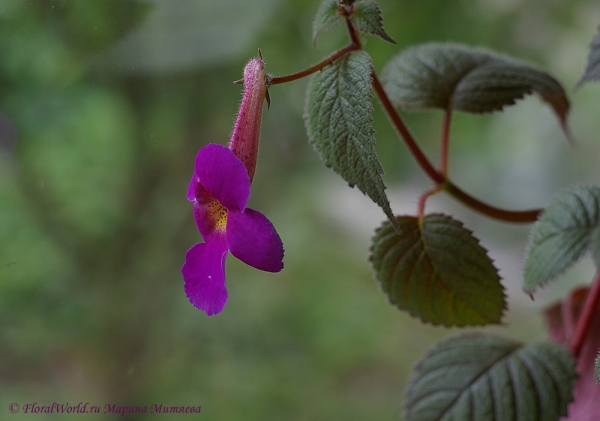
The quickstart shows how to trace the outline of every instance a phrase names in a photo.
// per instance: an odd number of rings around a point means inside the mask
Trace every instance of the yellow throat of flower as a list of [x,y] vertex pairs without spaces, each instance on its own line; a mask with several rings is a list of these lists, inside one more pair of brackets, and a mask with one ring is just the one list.
[[215,231],[219,233],[225,233],[227,224],[227,219],[228,215],[227,210],[217,199],[213,198],[209,202],[205,204],[205,208],[211,221]]

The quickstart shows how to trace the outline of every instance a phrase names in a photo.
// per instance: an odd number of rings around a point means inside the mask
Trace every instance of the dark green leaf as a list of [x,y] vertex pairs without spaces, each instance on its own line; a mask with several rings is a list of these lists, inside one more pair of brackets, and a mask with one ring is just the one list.
[[352,20],[355,24],[357,29],[361,32],[369,34],[376,35],[389,42],[395,44],[396,42],[387,34],[383,28],[381,13],[381,11],[377,3],[372,0],[357,0],[355,3],[352,15]]
[[516,100],[534,92],[539,94],[554,110],[567,137],[569,137],[566,121],[569,108],[569,103],[564,90],[558,81],[547,73],[532,65],[486,49],[454,44],[429,43],[407,49],[392,59],[383,72],[384,87],[394,104],[408,110],[415,110],[431,108],[451,109],[474,113],[482,113],[500,110],[505,106],[514,104]]
[[476,238],[459,222],[445,215],[434,214],[424,217],[420,225],[418,218],[406,216],[396,218],[400,228],[399,233],[394,230],[390,223],[386,222],[377,230],[372,242],[370,259],[383,290],[388,296],[391,303],[426,322],[448,326],[479,325],[499,322],[506,305],[502,286],[496,269]]
[[419,363],[410,382],[406,398],[406,421],[557,421],[567,413],[567,406],[572,400],[572,392],[576,381],[575,362],[568,350],[559,344],[549,342],[527,345],[492,335],[480,333],[472,333],[444,341],[431,349]]
[[590,51],[587,60],[587,64],[584,73],[579,81],[578,80],[577,86],[579,86],[586,82],[591,81],[595,81],[600,80],[600,32],[594,37],[590,46]]
[[340,23],[344,21],[344,18],[338,13],[339,5],[337,0],[324,0],[319,7],[313,26],[313,41],[316,46],[318,36],[322,33],[332,29]]
[[596,187],[586,186],[574,188],[561,194],[553,200],[533,228],[531,238],[524,269],[524,290],[529,293],[534,292],[536,288],[548,282],[565,270],[581,257],[592,245],[596,259],[600,256],[597,230],[600,223],[600,189]]
[[338,60],[313,77],[308,86],[305,117],[307,130],[310,141],[327,165],[331,167],[352,186],[356,186],[382,208],[391,221],[395,222],[385,191],[385,186],[381,177],[383,171],[377,157],[371,115],[373,108],[371,102],[371,66],[370,57],[363,51],[349,54]]

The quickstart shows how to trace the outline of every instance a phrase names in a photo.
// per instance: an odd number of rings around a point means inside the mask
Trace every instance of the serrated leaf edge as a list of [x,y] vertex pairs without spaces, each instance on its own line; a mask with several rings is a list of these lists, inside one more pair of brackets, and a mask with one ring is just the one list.
[[[547,209],[555,202],[564,195],[568,194],[577,189],[584,188],[592,188],[600,190],[600,187],[593,185],[577,185],[563,190],[555,195],[550,201],[548,205],[540,215],[529,233],[525,252],[524,254],[525,258],[522,265],[522,273],[525,273],[525,265],[533,244],[533,238],[534,232],[539,222],[545,214]],[[598,252],[600,252],[600,243],[596,246],[588,241],[587,249],[581,253],[578,257],[569,264],[549,278],[531,288],[523,287],[524,292],[530,295],[535,293],[540,288],[544,287],[566,273],[571,268],[588,254],[595,251],[595,247],[598,247]],[[592,229],[588,235],[588,238],[592,236],[594,232],[600,230],[600,220],[596,227]],[[600,262],[595,262],[596,269],[600,270]]]
[[[383,288],[383,282],[379,277],[378,271],[374,267],[374,259],[373,254],[374,242],[380,231],[387,229],[386,224],[389,224],[395,227],[389,220],[384,221],[375,231],[374,235],[371,238],[371,244],[369,248],[369,255],[368,260],[373,268],[374,275],[381,293],[385,296],[391,305],[399,309],[408,313],[412,317],[419,319],[422,323],[429,324],[433,326],[456,327],[477,326],[483,326],[491,324],[502,324],[501,320],[507,308],[507,299],[506,290],[503,284],[498,270],[494,264],[495,260],[490,257],[488,249],[482,245],[480,239],[474,235],[473,231],[466,227],[462,221],[453,218],[450,215],[442,213],[432,213],[425,216],[440,215],[458,223],[462,229],[469,234],[471,238],[475,240],[475,244],[481,248],[492,265],[494,269],[500,285],[503,298],[503,304],[498,321],[494,321],[487,323],[462,324],[452,323],[436,322],[429,320],[424,320],[420,314],[414,312],[410,309],[400,308],[397,304],[392,301],[390,296]],[[421,243],[425,250],[425,243],[423,235],[422,220],[418,222],[418,227]],[[419,219],[410,215],[397,215],[395,219],[406,217]],[[394,231],[390,231],[390,235],[399,235],[398,229],[394,229]],[[436,269],[433,273],[437,273]]]
[[329,3],[335,2],[339,8],[339,3],[337,0],[327,1],[329,0],[324,0],[318,8],[317,13],[313,22],[313,43],[316,48],[317,45],[318,37],[324,33],[332,30],[340,24],[344,19],[337,11],[334,15],[327,18],[320,28],[316,28],[318,16],[329,6],[328,2]]
[[[600,25],[596,28],[596,32],[597,31],[589,45],[588,50],[588,54],[586,58],[586,64],[584,72],[575,86],[576,90],[584,84],[592,81],[596,82],[600,79],[597,77],[592,77],[588,74],[590,70],[594,67],[600,67],[600,58],[592,64],[592,48],[596,47],[600,50]],[[598,55],[600,56],[600,51]]]
[[397,44],[396,41],[391,38],[383,28],[383,20],[380,6],[375,1],[371,0],[359,0],[354,3],[354,9],[356,12],[356,8],[363,4],[369,4],[374,6],[376,10],[377,17],[376,18],[378,28],[373,28],[373,29],[359,25],[356,20],[353,20],[357,28],[360,32],[372,35],[378,36],[384,40],[393,44]]
[[[386,193],[387,187],[383,181],[382,176],[384,172],[378,157],[376,149],[376,141],[374,135],[375,131],[372,125],[373,119],[372,91],[370,88],[369,93],[369,102],[370,112],[369,116],[370,126],[370,135],[372,139],[375,157],[375,163],[376,171],[379,177],[374,180],[375,184],[380,184],[381,192],[383,196],[383,203],[378,203],[378,201],[367,192],[362,190],[355,181],[349,181],[336,170],[333,171],[342,177],[348,183],[351,188],[357,186],[359,190],[381,208],[396,231],[397,233],[399,229],[393,213],[389,199]],[[316,142],[310,130],[308,108],[309,96],[307,93],[305,106],[304,119],[310,144],[315,146]],[[349,58],[353,55],[362,54],[368,57],[369,63],[371,63],[371,57],[363,50],[352,52],[330,64],[329,67]],[[319,152],[317,152],[327,167],[333,169],[333,164]],[[359,154],[360,160],[364,162],[364,155]],[[312,79],[306,87],[310,90]],[[372,76],[369,74],[370,81],[369,86],[371,85]]]
[[[443,346],[449,342],[464,340],[471,338],[479,338],[483,336],[499,338],[506,340],[507,342],[511,342],[516,346],[511,351],[500,359],[496,361],[484,371],[473,381],[469,384],[471,385],[483,375],[489,372],[493,366],[508,359],[512,355],[517,352],[536,345],[551,344],[561,346],[568,352],[564,345],[553,342],[548,342],[526,343],[503,337],[503,336],[480,332],[470,332],[449,338],[437,343],[425,352],[421,358],[414,366],[413,373],[408,380],[408,384],[404,393],[404,402],[403,417],[408,420],[408,409],[406,404],[409,400],[412,387],[417,379],[418,372],[422,367],[426,360],[437,353]],[[572,379],[572,387],[571,400],[567,402],[566,411],[569,405],[574,399],[573,393],[577,377],[576,370],[576,362],[572,358],[572,372],[576,374]],[[597,367],[598,383],[600,383],[600,374]],[[600,352],[596,361],[600,365]],[[566,416],[567,412],[561,415]],[[451,404],[448,408],[452,408]],[[544,369],[547,369],[544,364]]]
[[[541,67],[526,60],[516,58],[504,53],[498,52],[489,48],[481,46],[473,46],[465,44],[450,42],[427,42],[422,44],[411,46],[402,51],[393,57],[384,68],[382,76],[384,86],[389,83],[386,68],[399,56],[411,50],[416,50],[422,47],[429,47],[454,48],[467,52],[478,53],[486,56],[484,61],[479,62],[452,85],[452,93],[449,97],[450,104],[446,104],[445,107],[433,106],[410,106],[404,101],[395,98],[391,98],[392,103],[396,106],[408,111],[419,111],[433,109],[444,109],[452,105],[454,93],[458,84],[476,67],[493,62],[522,66],[530,70],[544,74],[552,79],[562,89],[564,100],[560,106],[555,102],[551,100],[552,96],[550,93],[532,88],[515,97],[508,103],[494,107],[488,110],[479,111],[467,110],[460,108],[452,108],[460,111],[472,114],[489,114],[500,111],[509,106],[515,105],[518,101],[523,99],[527,96],[535,94],[549,107],[556,116],[563,132],[570,144],[574,143],[572,134],[567,124],[567,120],[570,104],[564,89],[558,80],[548,72],[544,71]],[[558,107],[562,110],[564,115],[559,114]]]

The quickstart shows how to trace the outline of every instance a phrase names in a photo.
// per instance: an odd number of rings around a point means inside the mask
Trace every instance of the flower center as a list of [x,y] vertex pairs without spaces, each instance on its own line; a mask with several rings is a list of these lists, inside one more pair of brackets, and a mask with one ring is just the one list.
[[209,202],[205,204],[206,209],[215,231],[217,231],[220,233],[224,233],[226,229],[227,221],[227,210],[217,199],[213,198]]

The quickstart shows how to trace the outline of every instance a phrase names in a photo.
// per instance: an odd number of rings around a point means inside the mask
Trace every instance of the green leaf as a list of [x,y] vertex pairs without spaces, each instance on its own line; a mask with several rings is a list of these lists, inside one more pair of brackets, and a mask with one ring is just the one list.
[[409,384],[406,399],[406,421],[413,421],[557,421],[567,413],[567,406],[572,400],[572,392],[576,381],[575,362],[568,350],[559,344],[549,342],[526,345],[493,335],[478,333],[472,333],[449,339],[432,348],[418,364]]
[[318,36],[323,32],[331,30],[340,23],[344,21],[344,17],[338,13],[339,5],[337,0],[324,0],[319,7],[317,14],[313,23],[313,42],[316,46]]
[[590,50],[589,54],[587,58],[587,64],[584,73],[578,82],[576,86],[580,86],[584,83],[591,81],[596,81],[600,80],[600,32],[594,37],[590,46]]
[[383,28],[381,13],[381,11],[377,3],[372,0],[357,0],[354,5],[354,9],[352,15],[352,20],[356,26],[357,29],[361,32],[378,36],[391,43],[396,44],[396,42],[387,34]]
[[569,103],[563,88],[557,80],[547,73],[529,64],[487,49],[455,44],[428,43],[405,50],[390,61],[384,70],[382,77],[386,91],[394,104],[408,110],[417,110],[430,108],[451,109],[474,113],[483,113],[497,111],[523,97],[534,92],[552,107],[559,119],[563,131],[569,137],[566,120],[569,108]]
[[564,271],[582,256],[592,246],[597,261],[596,265],[600,267],[600,243],[597,231],[600,223],[600,189],[592,186],[583,186],[574,188],[561,194],[552,201],[533,228],[524,269],[524,290],[529,293],[534,292],[536,288],[543,285]]
[[425,216],[420,224],[418,218],[407,216],[398,217],[399,233],[387,221],[377,230],[372,242],[370,259],[382,288],[387,295],[391,303],[426,322],[449,326],[480,325],[499,322],[506,305],[502,286],[496,269],[477,239],[460,222],[440,213]]
[[390,220],[396,222],[385,193],[385,186],[381,177],[383,171],[377,157],[371,115],[373,108],[371,102],[371,66],[370,57],[363,51],[349,54],[326,67],[312,78],[308,86],[305,118],[308,136],[310,141],[327,165],[339,174],[352,186],[356,186],[382,208]]

